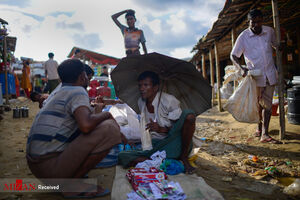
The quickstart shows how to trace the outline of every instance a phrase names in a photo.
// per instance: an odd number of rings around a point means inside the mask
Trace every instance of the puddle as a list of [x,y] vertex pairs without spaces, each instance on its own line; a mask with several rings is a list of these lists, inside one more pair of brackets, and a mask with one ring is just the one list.
[[281,177],[276,179],[280,182],[279,183],[285,186],[289,186],[291,184],[295,181],[295,178],[291,177]]

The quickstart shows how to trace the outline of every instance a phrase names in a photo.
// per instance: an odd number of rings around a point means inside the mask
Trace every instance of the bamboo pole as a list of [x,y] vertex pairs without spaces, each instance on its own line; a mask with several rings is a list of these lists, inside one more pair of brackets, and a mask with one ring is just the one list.
[[202,53],[202,74],[205,79],[207,79],[206,69],[205,62],[205,55],[206,54]]
[[[277,48],[276,49],[276,61],[278,70],[279,80],[278,90],[280,118],[280,138],[281,140],[284,138],[285,134],[285,119],[284,106],[283,87],[283,78],[282,59],[282,55],[281,51]],[[279,47],[281,38],[280,37],[280,29],[279,16],[278,9],[277,0],[272,0],[272,6],[273,18],[273,22],[276,34],[276,46]]]
[[214,105],[214,81],[215,83],[214,78],[214,72],[215,74],[214,69],[212,57],[212,49],[210,49],[209,52],[210,68],[210,77],[212,89],[212,108]]
[[[235,26],[233,26],[231,30],[231,34],[232,48],[233,48],[235,43],[236,37],[236,33]],[[236,81],[234,81],[234,90],[237,88],[238,84],[238,82]]]
[[217,92],[218,104],[218,108],[219,112],[220,112],[224,111],[222,109],[221,99],[220,86],[221,85],[220,70],[218,50],[218,46],[216,41],[214,42],[215,56],[216,69],[217,83]]
[[[300,34],[298,34],[297,35],[297,44],[298,52],[300,52]],[[298,26],[296,29],[297,34],[298,33],[299,33],[300,29]],[[298,62],[300,66],[300,57],[298,54]]]
[[5,74],[5,95],[6,103],[4,104],[9,105],[9,101],[8,88],[8,74],[7,70],[8,72],[7,67],[7,54],[6,56],[7,52],[6,52],[7,50],[6,37],[4,34],[3,39],[3,59]]

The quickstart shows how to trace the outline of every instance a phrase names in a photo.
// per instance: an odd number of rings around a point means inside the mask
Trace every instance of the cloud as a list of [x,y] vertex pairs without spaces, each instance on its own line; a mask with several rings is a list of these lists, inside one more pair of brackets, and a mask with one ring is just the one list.
[[60,22],[58,22],[56,23],[56,27],[62,29],[72,29],[84,31],[84,26],[83,24],[78,22],[76,23],[71,23],[69,24],[64,21]]
[[[103,1],[87,0],[83,1],[63,0],[30,0],[23,4],[16,0],[6,1],[6,4],[2,4],[3,0],[0,0],[0,13],[9,24],[8,28],[11,36],[15,36],[18,38],[15,56],[22,56],[31,57],[41,60],[47,59],[47,52],[53,51],[57,60],[61,61],[65,59],[67,55],[73,46],[77,46],[105,54],[117,57],[125,56],[124,43],[123,37],[119,29],[111,19],[111,15],[126,9],[135,9],[137,20],[136,26],[144,31],[148,52],[156,51],[167,55],[187,57],[193,47],[197,42],[208,30],[216,19],[219,12],[222,8],[224,4],[224,0],[212,0],[208,1],[200,0],[150,0],[146,1],[130,0],[119,0]],[[122,24],[126,24],[123,14],[119,19]],[[27,51],[29,47],[31,51]],[[28,5],[23,8],[20,7]]]
[[24,14],[26,16],[28,16],[34,18],[35,20],[42,21],[44,20],[44,17],[43,17],[36,15],[24,12],[21,13]]
[[184,6],[193,7],[193,5],[198,1],[194,0],[160,0],[142,1],[138,0],[134,0],[135,3],[143,7],[155,10],[160,10],[158,11],[165,10],[169,10],[174,7],[180,8],[178,7]]
[[100,47],[101,47],[102,42],[99,37],[99,35],[95,33],[90,33],[92,34],[74,34],[73,37],[72,37],[75,43],[75,46],[81,47],[87,49],[94,50]]
[[24,25],[22,28],[22,30],[26,33],[30,33],[32,30],[32,26],[28,25]]
[[16,6],[22,8],[30,6],[30,0],[0,0],[0,4],[2,4],[12,6]]
[[49,15],[55,17],[59,16],[60,15],[65,15],[69,17],[71,17],[74,13],[75,12],[70,12],[56,11],[57,12],[52,12],[47,15]]

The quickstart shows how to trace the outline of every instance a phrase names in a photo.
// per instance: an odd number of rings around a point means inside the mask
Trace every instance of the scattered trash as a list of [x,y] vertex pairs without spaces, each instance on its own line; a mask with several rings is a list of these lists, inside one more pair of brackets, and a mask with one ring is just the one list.
[[278,169],[276,167],[272,166],[268,167],[266,167],[265,170],[269,175],[273,176],[279,173]]
[[249,155],[248,158],[253,161],[256,162],[258,161],[258,157],[253,155]]
[[267,172],[263,170],[259,170],[257,171],[251,175],[255,176],[262,176],[267,175]]
[[222,181],[228,182],[232,182],[232,178],[230,177],[222,177]]
[[286,161],[286,165],[290,166],[291,164],[292,166],[292,162],[290,161]]
[[292,184],[285,188],[284,188],[283,192],[289,195],[295,196],[299,196],[300,194],[300,180],[298,177]]
[[171,175],[177,175],[175,174],[183,173],[184,171],[184,167],[182,163],[180,161],[172,159],[165,159],[161,165],[160,164],[160,169],[164,171],[166,174]]

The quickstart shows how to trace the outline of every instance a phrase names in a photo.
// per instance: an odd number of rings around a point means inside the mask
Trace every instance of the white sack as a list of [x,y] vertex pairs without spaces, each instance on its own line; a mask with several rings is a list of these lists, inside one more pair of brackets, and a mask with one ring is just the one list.
[[234,118],[238,121],[241,122],[254,123],[258,123],[259,119],[257,101],[256,84],[254,79],[249,75],[247,75],[241,82],[238,87],[233,94],[228,100],[226,104],[224,105],[224,109],[231,113]]

